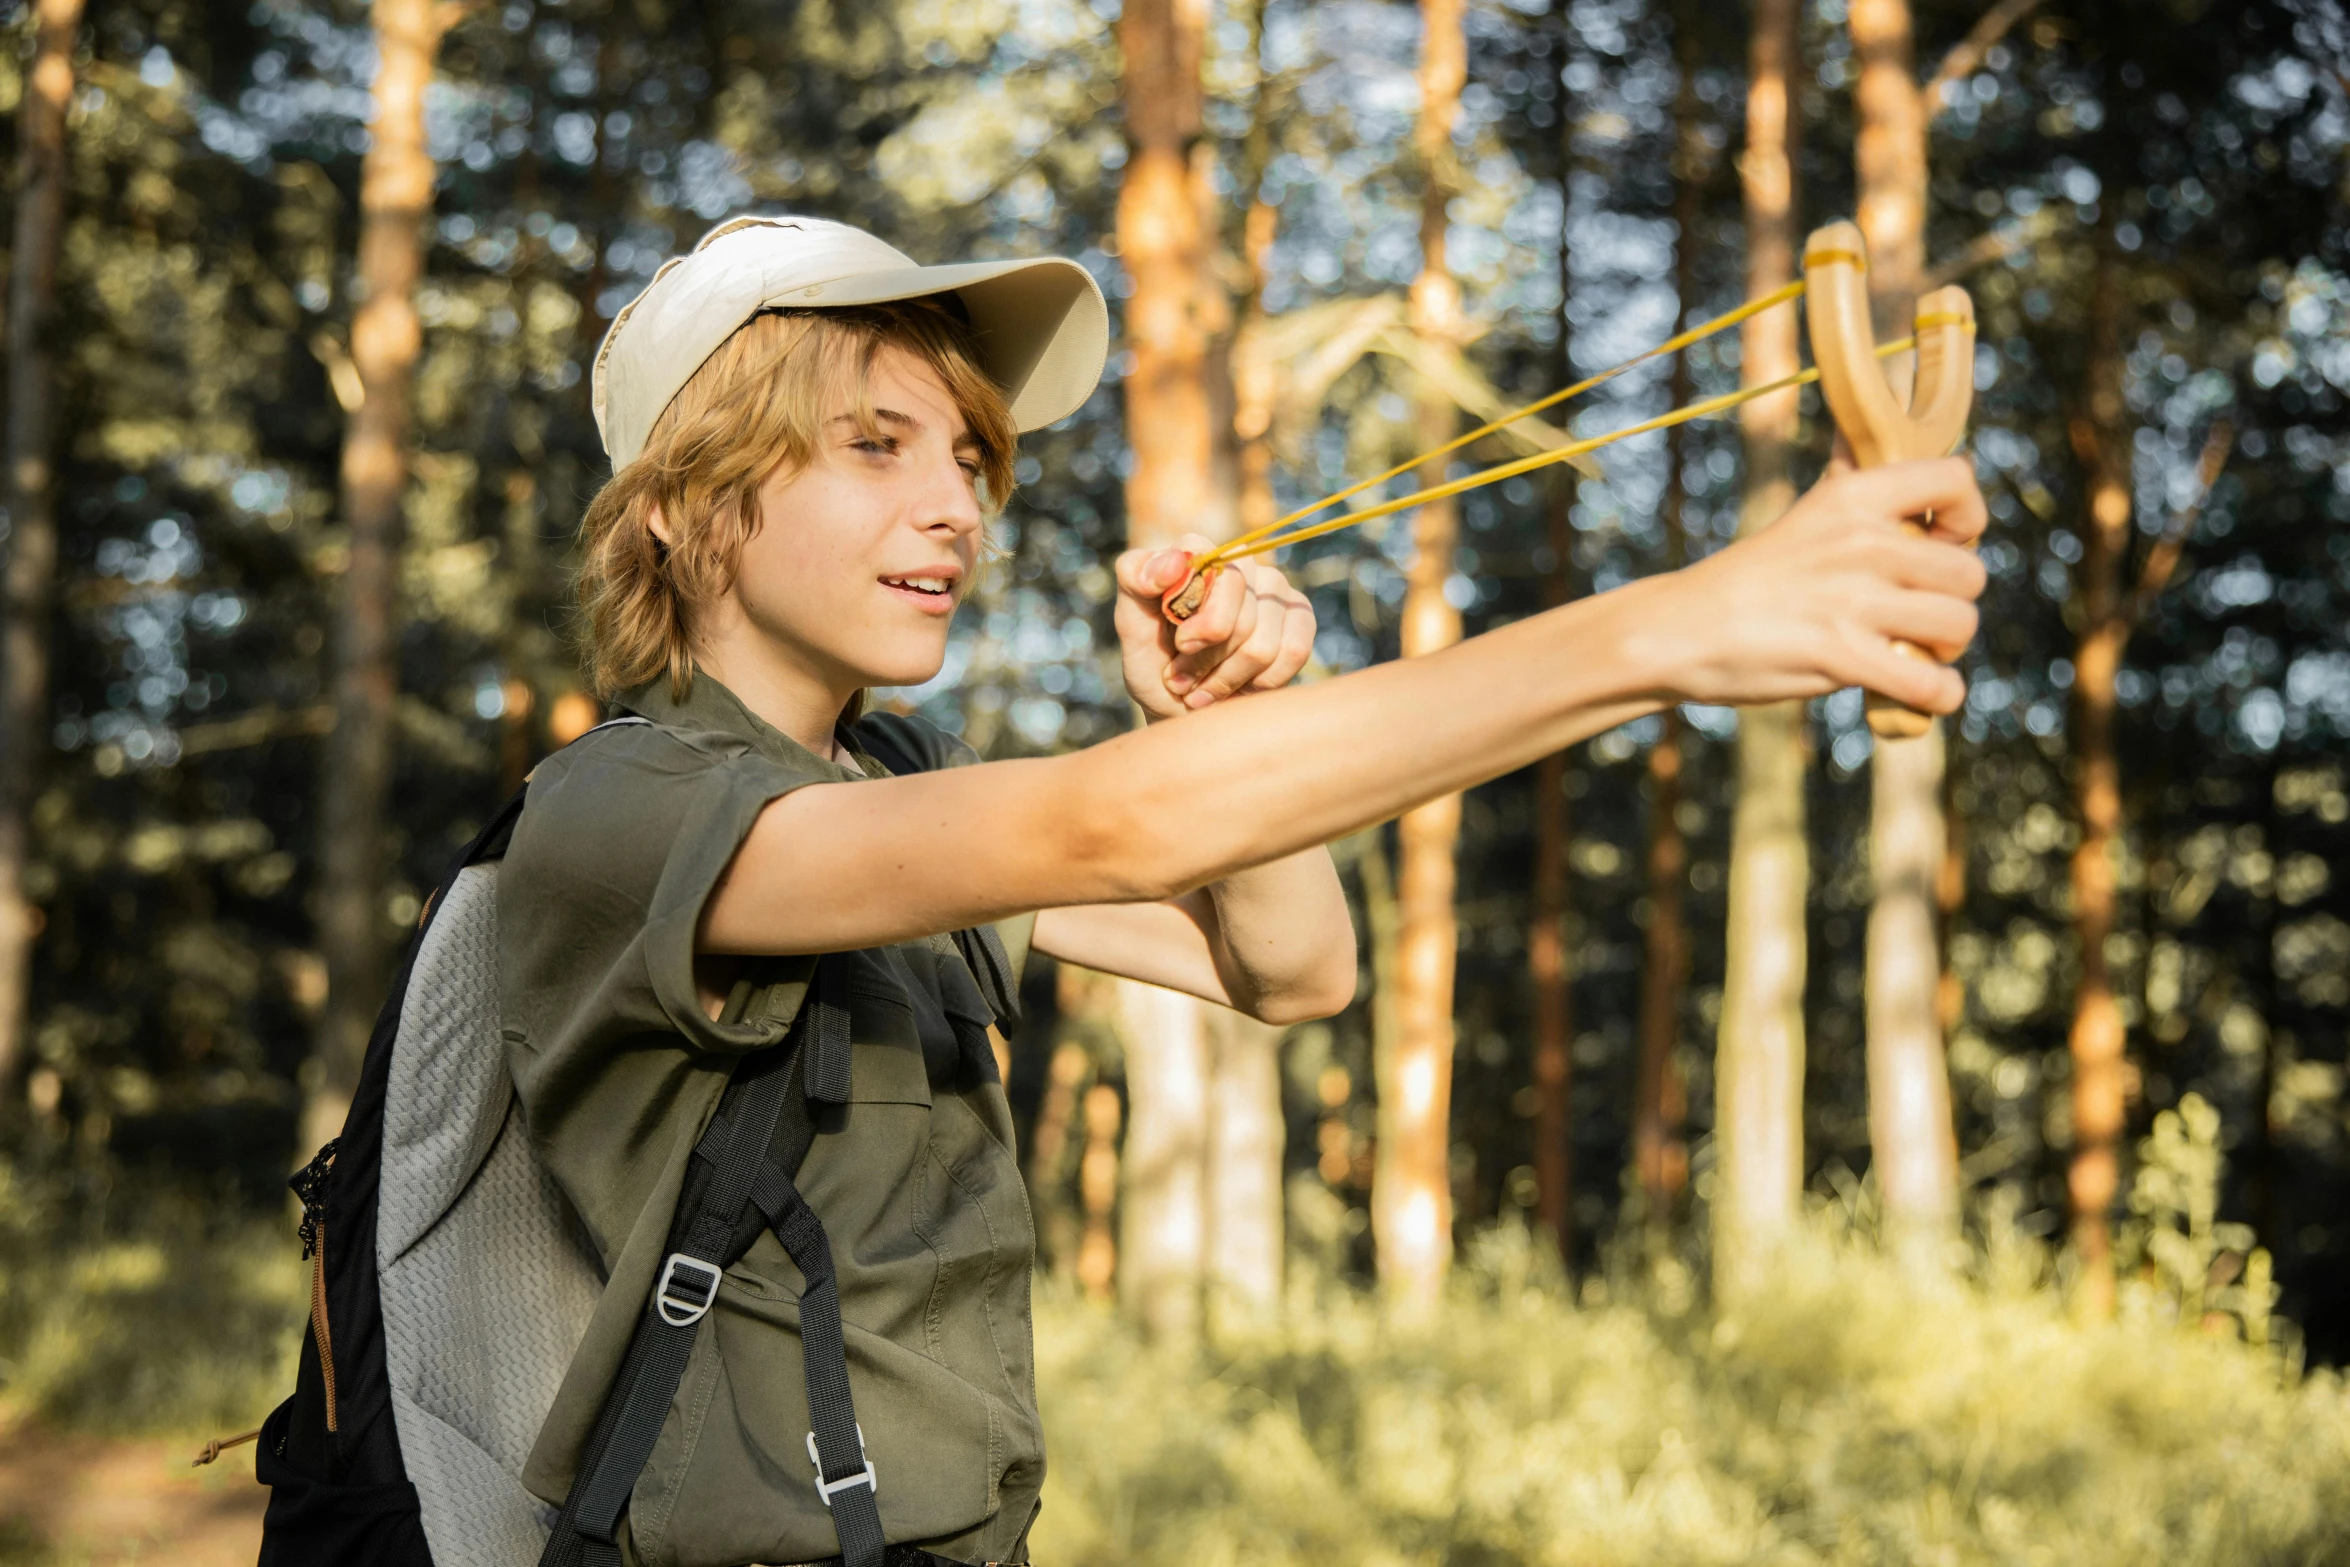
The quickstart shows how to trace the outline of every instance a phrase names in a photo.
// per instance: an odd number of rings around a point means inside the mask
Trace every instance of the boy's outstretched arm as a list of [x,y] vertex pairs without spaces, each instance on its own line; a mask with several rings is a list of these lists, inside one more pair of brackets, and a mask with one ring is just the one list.
[[[1039,911],[1034,936],[1035,949],[1091,969],[1157,984],[1236,1008],[1269,1023],[1291,1023],[1336,1013],[1352,1000],[1356,984],[1356,939],[1345,896],[1327,849],[1318,845],[1258,866],[1247,867],[1176,898],[1158,901],[1070,905]],[[1311,603],[1272,566],[1242,561],[1220,573],[1197,613],[1174,626],[1160,612],[1161,596],[1187,576],[1190,556],[1211,542],[1195,536],[1164,552],[1130,551],[1117,561],[1116,625],[1126,690],[1151,724],[1180,719],[1215,705],[1287,687],[1312,657],[1316,625]]]
[[[1537,615],[1423,658],[1385,664],[1341,678],[1227,703],[1060,758],[997,763],[851,786],[810,786],[775,801],[761,815],[702,913],[700,949],[716,953],[828,952],[886,943],[1042,908],[1171,899],[1513,770],[1563,747],[1679,700],[1741,704],[1810,697],[1855,684],[1932,713],[1955,711],[1965,689],[1956,671],[1895,653],[1899,640],[1951,659],[1973,638],[1985,571],[1964,547],[1985,525],[1985,507],[1967,460],[1947,459],[1830,476],[1775,525],[1690,567]],[[1932,513],[1932,537],[1912,535],[1901,520]]]

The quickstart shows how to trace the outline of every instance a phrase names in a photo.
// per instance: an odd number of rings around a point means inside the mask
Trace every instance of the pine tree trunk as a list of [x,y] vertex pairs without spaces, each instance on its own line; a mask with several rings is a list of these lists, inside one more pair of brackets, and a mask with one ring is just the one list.
[[2071,1236],[2081,1264],[2081,1306],[2098,1317],[2112,1314],[2115,1290],[2109,1220],[2118,1189],[2118,1147],[2125,1117],[2124,1026],[2104,949],[2115,925],[2114,853],[2122,820],[2114,733],[2117,670],[2129,628],[2122,580],[2132,523],[2131,442],[2123,383],[2120,282],[2112,240],[2101,234],[2090,306],[2089,364],[2084,404],[2073,417],[2073,444],[2088,470],[2088,512],[2077,579],[2081,624],[2076,654],[2070,734],[2080,835],[2070,868],[2080,967],[2071,1032],[2073,1141],[2068,1176]]
[[1284,1031],[1234,1011],[1209,1008],[1207,1036],[1211,1048],[1210,1119],[1204,1175],[1208,1223],[1206,1276],[1214,1323],[1228,1326],[1266,1320],[1277,1310],[1281,1297],[1285,1240],[1282,1167],[1287,1129],[1280,1096],[1279,1047]]
[[1534,772],[1535,846],[1528,958],[1533,1004],[1534,1040],[1532,1067],[1534,1110],[1532,1131],[1535,1184],[1534,1218],[1539,1232],[1552,1238],[1562,1261],[1571,1263],[1574,1256],[1572,1129],[1572,974],[1567,935],[1568,902],[1566,756],[1560,751],[1542,759]]
[[[1936,898],[1945,834],[1941,819],[1942,735],[1940,724],[1916,740],[1878,740],[1874,754],[1871,846],[1875,893],[1867,940],[1867,1053],[1872,1156],[1889,1236],[1897,1249],[1922,1261],[1937,1259],[1957,1220],[1956,1150],[1937,1000],[1940,972]],[[1852,0],[1849,25],[1860,72],[1857,94],[1858,220],[1869,248],[1872,300],[1880,338],[1906,334],[1923,267],[1927,120],[1916,80],[1909,0]]]
[[[1408,811],[1399,821],[1398,1037],[1393,1057],[1379,1072],[1379,1165],[1373,1192],[1373,1225],[1381,1282],[1394,1306],[1407,1314],[1427,1313],[1437,1304],[1451,1257],[1449,1102],[1454,1038],[1452,1012],[1458,933],[1454,901],[1461,798],[1453,795]],[[1424,33],[1420,73],[1421,104],[1416,139],[1422,177],[1422,269],[1411,290],[1410,317],[1414,333],[1449,347],[1460,341],[1460,295],[1446,265],[1447,206],[1455,176],[1452,130],[1467,69],[1461,0],[1420,0]],[[1449,646],[1461,638],[1461,614],[1446,597],[1458,527],[1458,509],[1450,500],[1418,508],[1401,630],[1402,655],[1419,656]],[[1430,385],[1420,393],[1417,435],[1424,449],[1448,441],[1457,431],[1457,410],[1443,391]],[[1439,460],[1423,465],[1416,478],[1423,487],[1442,483],[1447,463]]]
[[[1538,1231],[1553,1238],[1563,1263],[1574,1259],[1572,1124],[1573,971],[1568,937],[1570,820],[1566,794],[1567,756],[1562,751],[1543,758],[1534,771],[1533,798],[1535,844],[1527,950],[1534,1030],[1532,1057],[1534,1216]],[[1562,103],[1557,149],[1562,224],[1558,267],[1560,296],[1552,382],[1559,387],[1573,382],[1571,222],[1575,115]],[[1568,602],[1574,551],[1572,515],[1577,474],[1563,463],[1551,468],[1546,491],[1546,540],[1551,559],[1542,581],[1545,608]],[[1567,0],[1557,0],[1555,38],[1564,45],[1573,35]]]
[[1117,1292],[1129,1313],[1153,1336],[1180,1342],[1201,1330],[1208,1233],[1207,1157],[1210,1144],[1213,1047],[1208,1037],[1208,1008],[1194,998],[1141,983],[1122,981],[1117,984],[1120,1031],[1126,1059],[1127,1125],[1119,1163],[1120,1188]]
[[66,180],[66,118],[75,83],[74,58],[83,0],[38,0],[35,49],[19,104],[16,206],[8,321],[7,550],[4,585],[5,628],[0,628],[0,1106],[10,1102],[27,1053],[32,952],[43,921],[25,883],[31,844],[30,818],[50,745],[50,628],[57,546],[54,515],[54,389],[50,347]]
[[[1726,930],[1726,970],[1715,1067],[1716,1129],[1720,1184],[1713,1211],[1717,1290],[1732,1298],[1752,1286],[1798,1213],[1803,1161],[1804,1000],[1809,862],[1804,796],[1806,765],[1803,705],[1791,701],[1744,710],[1737,740],[1738,790],[1731,835]],[[1748,250],[1747,297],[1759,297],[1794,280],[1798,221],[1793,173],[1800,126],[1794,93],[1800,0],[1755,0],[1745,147],[1740,160]],[[1798,395],[1790,392],[1746,404],[1740,414],[1745,481],[1739,533],[1749,535],[1779,520],[1795,499],[1789,463],[1799,415]],[[1787,376],[1799,369],[1799,318],[1783,309],[1754,317],[1742,327],[1742,380],[1749,387]]]
[[[1199,527],[1217,501],[1210,337],[1201,312],[1208,281],[1209,240],[1193,166],[1203,113],[1200,68],[1206,16],[1203,0],[1129,0],[1119,22],[1129,154],[1117,205],[1117,231],[1123,263],[1134,286],[1124,308],[1124,336],[1134,362],[1124,386],[1126,433],[1134,464],[1126,485],[1128,544],[1138,548],[1161,546]],[[1205,1003],[1152,987],[1120,981],[1118,1011],[1127,1057],[1126,1139],[1121,1168],[1118,1292],[1127,1309],[1153,1334],[1183,1339],[1199,1331],[1209,1228],[1207,1183],[1212,1062]]]
[[[1635,1170],[1647,1224],[1655,1231],[1668,1224],[1687,1180],[1686,1088],[1678,1056],[1681,1005],[1690,960],[1683,894],[1688,865],[1687,845],[1680,822],[1685,726],[1677,706],[1662,714],[1662,730],[1647,759],[1649,791],[1648,917],[1637,1025],[1638,1048],[1632,1132]],[[1696,121],[1694,22],[1686,2],[1674,6],[1674,44],[1681,81],[1675,104],[1676,144],[1672,166],[1674,183],[1676,330],[1689,319],[1696,294],[1696,236],[1704,155]],[[1686,562],[1686,426],[1675,426],[1666,433],[1665,481],[1658,511],[1664,571],[1678,570]],[[1694,394],[1688,356],[1675,355],[1669,382],[1668,405],[1684,406]]]
[[[1555,1241],[1561,1261],[1571,1265],[1574,1255],[1572,1108],[1573,968],[1569,943],[1569,845],[1571,833],[1565,752],[1554,752],[1536,765],[1533,786],[1535,846],[1528,948],[1534,1030],[1532,1069],[1534,1111],[1532,1131],[1536,1226]],[[1544,578],[1544,601],[1552,608],[1567,601],[1573,547],[1571,513],[1574,497],[1573,471],[1563,464],[1553,468],[1548,498],[1548,539],[1554,562]],[[1572,380],[1564,333],[1566,300],[1562,291],[1559,385]]]
[[[1284,1031],[1233,1011],[1211,1008],[1208,1035],[1212,1048],[1211,1116],[1205,1177],[1208,1207],[1207,1284],[1215,1323],[1240,1323],[1265,1319],[1279,1308],[1285,1251],[1283,1173],[1286,1133],[1277,1053]],[[1258,198],[1272,139],[1260,85],[1237,171],[1240,188],[1251,197],[1237,235],[1248,282],[1239,300],[1225,300],[1215,267],[1203,267],[1199,284],[1213,340],[1211,396],[1225,412],[1216,427],[1219,447],[1230,454],[1216,461],[1217,503],[1202,530],[1219,537],[1226,531],[1272,520],[1269,366],[1257,365],[1244,386],[1236,347],[1242,330],[1263,325],[1263,296],[1278,210]],[[1202,142],[1193,157],[1195,203],[1201,214],[1203,245],[1217,240],[1224,201],[1213,192],[1209,148]],[[1261,52],[1261,4],[1232,7],[1247,34],[1252,59]]]
[[354,1090],[373,1017],[385,996],[390,945],[384,919],[389,798],[398,676],[396,621],[412,380],[421,349],[421,325],[412,299],[421,271],[436,178],[425,135],[424,100],[449,14],[431,0],[377,0],[372,13],[378,64],[370,145],[362,164],[358,278],[362,298],[353,321],[351,351],[365,395],[346,430],[340,474],[348,553],[334,630],[335,726],[325,747],[321,818],[321,935],[330,986],[314,1057],[305,1076],[304,1145],[314,1145],[338,1133]]

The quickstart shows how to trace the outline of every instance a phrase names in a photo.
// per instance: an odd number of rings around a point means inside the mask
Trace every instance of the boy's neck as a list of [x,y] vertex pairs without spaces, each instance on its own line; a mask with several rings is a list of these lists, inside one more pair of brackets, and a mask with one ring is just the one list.
[[854,692],[843,694],[775,650],[745,646],[737,639],[727,639],[732,645],[696,649],[696,666],[722,684],[752,713],[820,758],[839,762],[843,755],[835,736],[839,719]]

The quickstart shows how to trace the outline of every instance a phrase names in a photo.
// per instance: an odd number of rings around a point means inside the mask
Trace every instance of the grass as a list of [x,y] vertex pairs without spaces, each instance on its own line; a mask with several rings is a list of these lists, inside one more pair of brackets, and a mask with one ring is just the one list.
[[1155,1563],[1775,1564],[2312,1563],[2350,1561],[2350,1399],[2333,1373],[2303,1377],[2278,1352],[2175,1325],[2145,1302],[2114,1324],[2082,1326],[2049,1288],[1983,1269],[1970,1279],[1923,1283],[1823,1220],[1755,1301],[1732,1314],[1706,1310],[1670,1259],[1632,1288],[1590,1289],[1579,1304],[1534,1266],[1523,1236],[1488,1237],[1439,1321],[1418,1332],[1393,1328],[1362,1298],[1334,1298],[1269,1333],[1226,1341],[1204,1360],[1142,1344],[1114,1318],[1054,1292],[1039,1310],[1040,1378],[1052,1466],[1034,1550],[1039,1561],[1148,1567]]
[[[2350,1562],[2350,1395],[2332,1371],[2305,1375],[2268,1337],[2264,1294],[2203,1289],[2227,1234],[2192,1195],[2208,1175],[2180,1153],[2184,1197],[2136,1202],[2121,1312],[2107,1324],[2075,1320],[2048,1251],[1996,1224],[1957,1274],[1926,1280],[1882,1257],[1848,1208],[1823,1207],[1767,1286],[1733,1311],[1712,1305],[1691,1263],[1670,1254],[1623,1261],[1572,1293],[1514,1226],[1473,1245],[1439,1319],[1415,1330],[1386,1320],[1371,1299],[1331,1280],[1304,1278],[1284,1321],[1192,1351],[1144,1343],[1119,1319],[1048,1280],[1038,1286],[1039,1381],[1052,1464],[1034,1556],[1059,1567],[1220,1567],[1220,1563],[1478,1567],[1712,1564],[2107,1564],[2176,1561],[2223,1567]],[[70,1231],[42,1217],[59,1206],[0,1176],[0,1398],[51,1426],[118,1434],[244,1430],[289,1389],[307,1279],[287,1222],[222,1221],[185,1202],[114,1203],[115,1223]],[[30,1560],[33,1543],[0,1534],[0,1560]]]

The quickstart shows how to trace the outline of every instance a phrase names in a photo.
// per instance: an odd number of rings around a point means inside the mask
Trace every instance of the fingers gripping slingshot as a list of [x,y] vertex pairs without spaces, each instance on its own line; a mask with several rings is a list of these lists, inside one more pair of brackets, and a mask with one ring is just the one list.
[[[1868,297],[1864,240],[1856,225],[1844,221],[1815,231],[1806,244],[1804,262],[1809,337],[1825,400],[1859,467],[1948,456],[1964,436],[1972,401],[1975,323],[1971,296],[1954,284],[1918,298],[1914,315],[1916,358],[1913,396],[1905,409],[1878,363]],[[1866,713],[1871,730],[1882,739],[1915,738],[1928,732],[1930,716],[1870,692]],[[1895,642],[1895,651],[1921,660],[1931,656],[1906,642]],[[1910,524],[1922,534],[1931,526],[1931,515]]]
[[[1805,277],[1743,304],[1629,359],[1189,559],[1185,577],[1161,596],[1164,618],[1178,624],[1197,613],[1224,565],[1561,462],[1573,462],[1618,440],[1729,411],[1747,402],[1817,381],[1839,430],[1861,467],[1948,455],[1963,437],[1971,405],[1975,322],[1971,297],[1953,284],[1917,301],[1914,336],[1878,345],[1870,320],[1865,243],[1856,225],[1844,221],[1815,231],[1805,248]],[[1569,400],[1633,369],[1806,294],[1814,366],[1797,374],[1696,402],[1650,419],[1319,521],[1316,515],[1510,424]],[[1929,717],[1871,694],[1867,711],[1872,730],[1888,739],[1924,734]],[[1914,348],[1917,356],[1914,394],[1905,408],[1883,372],[1881,361]],[[1907,656],[1931,656],[1905,643],[1894,644]]]

